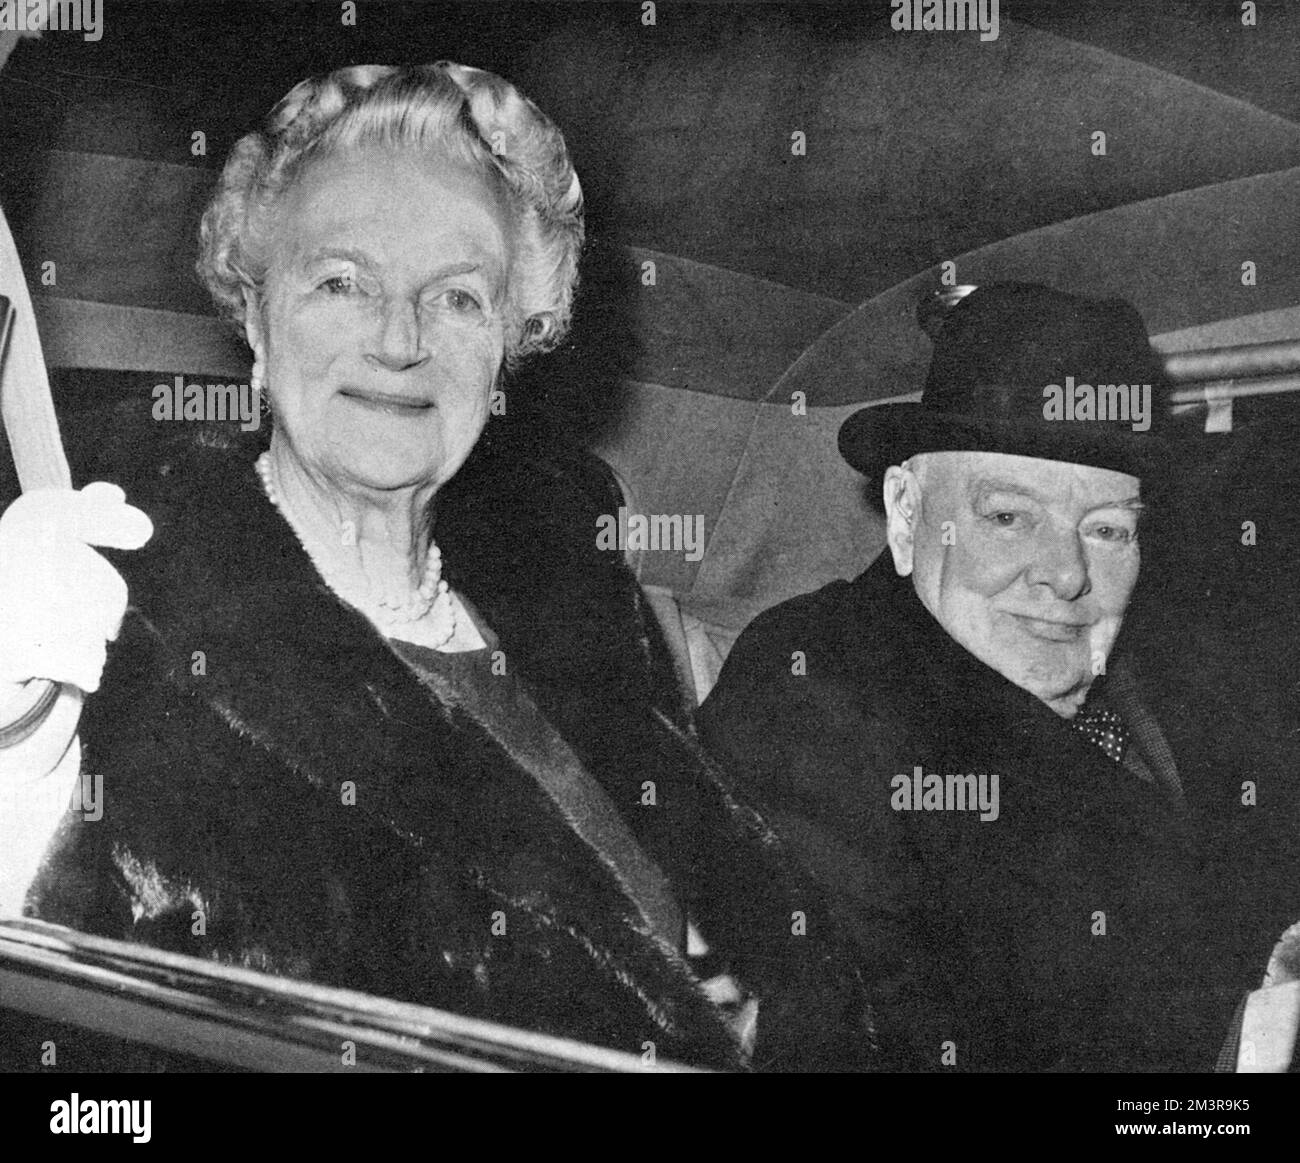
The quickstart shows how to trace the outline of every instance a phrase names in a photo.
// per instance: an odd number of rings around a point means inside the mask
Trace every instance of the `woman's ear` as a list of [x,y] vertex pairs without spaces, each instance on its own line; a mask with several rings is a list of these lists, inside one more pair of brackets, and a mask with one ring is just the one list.
[[904,577],[909,576],[913,569],[916,526],[920,512],[920,486],[915,473],[906,466],[892,466],[884,473],[883,496],[887,525],[887,541],[897,574]]
[[247,341],[254,357],[253,370],[254,378],[260,381],[264,380],[266,358],[265,343],[265,332],[261,308],[262,308],[261,295],[257,289],[245,286],[242,290],[245,306],[244,328]]

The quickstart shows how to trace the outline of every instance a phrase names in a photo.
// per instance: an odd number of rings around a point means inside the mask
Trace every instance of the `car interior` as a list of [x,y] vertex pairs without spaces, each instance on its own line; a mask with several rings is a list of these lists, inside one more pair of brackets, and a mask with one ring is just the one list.
[[[1185,563],[1187,602],[1241,603],[1293,575],[1294,551],[1279,537],[1247,563],[1234,554],[1243,517],[1293,529],[1300,350],[1300,91],[1282,81],[1300,43],[1300,11],[1280,15],[1288,35],[1250,49],[1195,22],[1142,23],[1139,3],[1089,23],[1072,6],[1026,5],[991,47],[965,37],[933,38],[905,53],[876,27],[812,6],[711,6],[653,31],[585,4],[559,26],[536,6],[465,4],[414,39],[390,19],[357,56],[465,59],[506,74],[563,128],[585,187],[589,239],[571,340],[505,384],[505,423],[583,445],[613,468],[627,513],[702,520],[701,550],[623,547],[655,610],[690,704],[705,700],[738,634],[755,615],[790,597],[859,573],[884,549],[883,518],[867,484],[836,452],[838,426],[859,407],[919,397],[936,318],[968,288],[1002,279],[1042,281],[1077,293],[1126,297],[1142,312],[1175,387],[1164,401],[1183,429],[1187,488],[1156,552],[1181,561],[1190,522],[1213,530],[1207,555]],[[0,200],[13,231],[28,286],[75,484],[110,460],[113,443],[164,438],[149,412],[156,383],[248,383],[249,357],[240,334],[215,316],[193,269],[197,221],[227,149],[294,80],[353,58],[358,49],[307,11],[291,36],[272,20],[236,29],[190,24],[115,38],[86,73],[74,43],[54,37],[8,43],[0,60]],[[307,1066],[341,1027],[357,1028],[362,1060],[377,1069],[641,1069],[636,1060],[364,997],[176,959],[16,920],[0,934],[0,997],[17,1012],[67,1021],[162,1068],[252,1069],[270,1060]],[[8,449],[0,445],[0,504],[18,493]]]

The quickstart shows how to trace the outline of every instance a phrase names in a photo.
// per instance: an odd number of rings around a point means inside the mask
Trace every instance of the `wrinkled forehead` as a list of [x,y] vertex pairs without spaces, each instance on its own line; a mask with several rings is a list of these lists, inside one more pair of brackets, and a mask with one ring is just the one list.
[[282,262],[301,261],[321,247],[340,242],[356,242],[372,249],[376,257],[408,258],[421,249],[445,250],[452,246],[503,261],[511,235],[510,209],[498,184],[488,175],[445,152],[396,147],[365,146],[341,149],[307,165],[281,196],[268,222],[274,256]]
[[922,487],[927,496],[959,500],[972,500],[985,495],[1022,495],[1046,504],[1091,509],[1110,505],[1119,506],[1136,504],[1140,498],[1140,479],[1134,476],[1110,469],[1070,462],[991,452],[943,451],[922,454],[911,459],[911,465],[920,478]]

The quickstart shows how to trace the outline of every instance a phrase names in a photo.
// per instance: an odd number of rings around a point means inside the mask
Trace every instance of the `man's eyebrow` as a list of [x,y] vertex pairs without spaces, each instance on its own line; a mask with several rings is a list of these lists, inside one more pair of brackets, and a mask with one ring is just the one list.
[[1044,501],[1041,494],[1025,484],[1006,478],[987,478],[978,478],[971,482],[969,493],[970,499],[975,500],[994,493],[1008,493],[1027,497],[1036,501]]
[[1136,511],[1140,511],[1146,508],[1145,503],[1138,497],[1131,497],[1123,500],[1103,502],[1090,507],[1089,512],[1112,508],[1123,508]]

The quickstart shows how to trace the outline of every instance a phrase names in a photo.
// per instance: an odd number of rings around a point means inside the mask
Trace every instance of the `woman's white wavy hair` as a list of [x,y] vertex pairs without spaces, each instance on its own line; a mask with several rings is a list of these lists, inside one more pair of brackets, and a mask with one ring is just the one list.
[[554,348],[568,331],[584,232],[582,191],[560,131],[536,106],[502,78],[485,71],[445,61],[430,65],[404,67],[369,65],[348,67],[298,84],[271,110],[264,132],[251,132],[236,143],[225,165],[220,183],[202,218],[197,269],[223,314],[242,326],[246,313],[244,288],[260,289],[269,258],[267,231],[275,204],[311,161],[350,148],[371,145],[420,149],[461,161],[499,184],[513,213],[517,254],[510,278],[506,362],[510,367],[526,356]]

